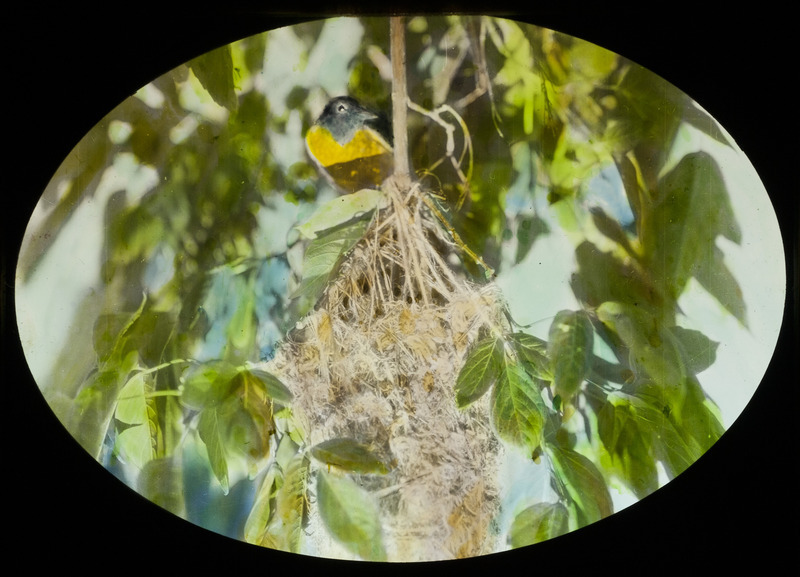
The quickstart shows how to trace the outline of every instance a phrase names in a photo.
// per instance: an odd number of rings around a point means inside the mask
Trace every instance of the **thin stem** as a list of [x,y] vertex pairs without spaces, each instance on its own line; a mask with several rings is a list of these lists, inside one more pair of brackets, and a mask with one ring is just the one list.
[[392,86],[393,121],[394,151],[395,175],[410,175],[410,166],[408,154],[407,123],[407,105],[408,101],[406,79],[405,20],[403,16],[393,16],[390,20],[391,58],[393,79]]
[[163,369],[167,368],[176,364],[188,364],[196,361],[189,359],[173,359],[173,360],[151,367],[144,369],[140,370],[138,374],[144,375],[159,371]]
[[435,216],[451,235],[454,241],[460,249],[468,255],[473,261],[484,269],[485,276],[487,280],[494,276],[494,270],[485,263],[484,260],[473,251],[463,242],[458,234],[431,200],[425,196],[421,196],[421,198]]

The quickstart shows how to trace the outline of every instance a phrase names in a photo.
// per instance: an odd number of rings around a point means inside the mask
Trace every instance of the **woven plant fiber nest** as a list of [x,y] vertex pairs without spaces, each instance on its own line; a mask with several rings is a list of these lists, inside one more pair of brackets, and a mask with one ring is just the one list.
[[[494,550],[492,525],[499,507],[497,472],[503,449],[491,426],[487,398],[463,410],[456,407],[454,386],[469,345],[480,336],[502,325],[503,311],[499,291],[492,283],[476,285],[456,275],[441,253],[441,246],[452,246],[426,209],[419,186],[403,186],[391,180],[384,186],[388,199],[387,206],[376,212],[361,241],[356,244],[314,309],[301,320],[265,368],[277,376],[291,388],[295,397],[291,410],[307,447],[335,439],[351,439],[365,446],[389,465],[385,474],[348,474],[373,497],[379,512],[388,561],[414,561],[469,557]],[[311,535],[318,555],[346,556],[326,534],[313,509],[306,532]]]

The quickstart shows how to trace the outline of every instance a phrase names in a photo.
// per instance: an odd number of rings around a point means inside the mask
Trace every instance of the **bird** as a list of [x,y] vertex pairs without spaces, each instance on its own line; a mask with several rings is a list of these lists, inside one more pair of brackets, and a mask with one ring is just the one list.
[[328,101],[322,112],[307,132],[305,138],[307,150],[324,175],[328,178],[344,193],[351,193],[367,188],[379,188],[382,182],[392,173],[394,162],[390,124],[384,115],[368,109],[351,96],[337,96]]

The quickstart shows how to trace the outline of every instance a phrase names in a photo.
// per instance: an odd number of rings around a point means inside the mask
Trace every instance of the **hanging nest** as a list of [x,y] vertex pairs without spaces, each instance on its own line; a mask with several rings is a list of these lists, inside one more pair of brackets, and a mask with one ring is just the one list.
[[[463,410],[456,408],[454,386],[469,345],[487,332],[500,330],[504,319],[500,292],[493,283],[477,285],[456,274],[447,263],[442,247],[459,250],[429,209],[419,185],[392,178],[383,184],[389,205],[375,213],[366,232],[350,253],[315,308],[298,323],[266,368],[290,387],[295,395],[292,407],[308,447],[333,439],[350,438],[366,445],[392,465],[387,475],[351,475],[377,499],[389,561],[423,561],[474,556],[495,550],[497,536],[493,526],[499,507],[497,472],[503,449],[491,426],[487,397]],[[316,542],[316,555],[340,556],[313,514],[306,530]]]

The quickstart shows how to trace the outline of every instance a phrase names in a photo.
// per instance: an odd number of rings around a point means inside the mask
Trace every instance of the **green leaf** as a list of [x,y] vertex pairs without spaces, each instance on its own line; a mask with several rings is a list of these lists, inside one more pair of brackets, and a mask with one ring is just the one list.
[[283,470],[288,470],[289,465],[298,453],[300,445],[292,439],[291,435],[286,434],[281,436],[275,453],[274,462]]
[[127,314],[108,314],[99,316],[94,325],[93,343],[100,363],[117,363],[123,356],[131,351],[138,351],[140,362],[146,366],[154,366],[162,361],[164,349],[172,336],[175,324],[174,320],[169,313],[144,310],[144,301],[141,308],[133,315]]
[[316,238],[319,232],[342,225],[356,218],[362,218],[367,214],[380,207],[385,199],[385,195],[380,190],[364,189],[353,193],[338,196],[320,206],[307,221],[295,228],[306,238],[311,239]]
[[694,276],[720,257],[715,244],[716,236],[723,236],[736,243],[741,242],[741,232],[732,210],[724,180],[714,159],[706,153],[699,152],[685,155],[676,166],[659,181],[653,208],[642,238],[646,259],[658,285],[663,286],[672,300],[677,301],[690,277]]
[[250,510],[245,524],[243,537],[245,542],[258,545],[262,545],[267,528],[273,512],[271,503],[275,496],[276,490],[275,482],[276,480],[276,470],[274,466],[269,469],[260,486],[253,505]]
[[740,285],[724,261],[724,255],[716,245],[713,249],[713,255],[704,262],[700,264],[694,272],[695,279],[702,285],[704,289],[716,299],[723,307],[746,327],[748,324],[746,307]]
[[102,447],[115,411],[118,394],[126,381],[126,377],[138,360],[137,352],[132,351],[112,370],[99,370],[90,377],[76,397],[70,411],[67,427],[73,434],[82,447],[94,457],[99,458]]
[[127,382],[120,391],[115,412],[115,417],[117,420],[130,425],[142,424],[148,422],[148,412],[147,403],[145,397],[145,381],[146,375],[139,373],[135,373]]
[[140,373],[131,377],[121,390],[118,397],[115,418],[120,423],[128,425],[116,435],[115,446],[124,460],[138,469],[142,469],[146,463],[155,458],[157,453],[158,422],[152,407],[145,396],[146,382],[146,376]]
[[630,150],[634,152],[637,164],[642,172],[643,183],[651,183],[662,170],[672,148],[672,142],[682,122],[682,115],[690,102],[689,98],[682,92],[666,81],[640,66],[627,66],[624,73],[614,89],[614,95],[618,103],[615,108],[606,112],[608,126],[613,126],[615,134],[620,139],[616,145],[617,150],[626,152]]
[[556,393],[566,400],[572,397],[579,389],[589,370],[592,356],[593,340],[593,327],[587,315],[581,311],[560,311],[555,317],[549,329],[549,341],[548,350]]
[[599,83],[616,69],[620,58],[617,54],[586,41],[574,39],[567,54],[569,58],[570,73],[583,79],[590,80],[589,87],[595,82]]
[[93,345],[101,363],[109,360],[112,354],[116,353],[118,357],[124,353],[123,346],[127,335],[131,328],[142,315],[147,300],[145,295],[138,309],[132,313],[117,313],[100,315],[95,322],[93,330]]
[[217,406],[229,395],[239,371],[237,367],[225,361],[215,360],[194,365],[187,370],[182,379],[182,389],[181,402],[186,406],[193,409],[202,409]]
[[308,487],[309,459],[305,453],[297,453],[290,461],[284,470],[283,481],[276,492],[275,499],[276,514],[268,532],[271,537],[271,542],[281,549],[292,552],[300,552],[303,524],[308,511],[307,491]]
[[542,542],[564,534],[568,532],[568,512],[562,503],[538,503],[525,509],[515,516],[509,532],[509,543],[512,548],[516,548]]
[[504,344],[502,339],[490,337],[478,342],[470,351],[457,378],[455,389],[457,407],[463,408],[480,398],[497,380],[504,364]]
[[315,301],[322,293],[328,281],[338,268],[342,258],[349,252],[362,237],[367,228],[368,222],[364,220],[357,220],[350,224],[329,231],[311,241],[305,251],[303,263],[303,276],[300,284],[291,294],[292,299],[304,296]]
[[687,443],[696,442],[701,452],[705,452],[722,436],[724,429],[719,409],[713,401],[708,398],[696,379],[687,379],[687,389],[683,405],[679,413],[681,428],[685,435],[691,439]]
[[609,161],[603,148],[590,141],[584,140],[575,140],[568,138],[568,131],[563,131],[556,147],[551,162],[548,168],[548,178],[554,189],[560,191],[561,195],[574,194],[596,172],[597,166]]
[[592,355],[591,368],[592,379],[599,381],[608,381],[621,384],[629,382],[633,379],[633,372],[625,366],[617,363],[610,362],[598,356]]
[[592,219],[596,228],[606,237],[614,241],[626,250],[630,254],[634,253],[627,233],[619,222],[615,219],[611,217],[601,208],[596,206],[589,209]]
[[337,467],[346,471],[363,474],[386,474],[390,469],[369,447],[349,438],[338,438],[321,442],[311,448],[311,455],[324,464]]
[[349,478],[317,471],[317,496],[320,515],[331,535],[348,550],[365,560],[374,561],[384,561],[386,557],[383,541],[378,508],[371,495]]
[[150,461],[156,457],[156,449],[153,442],[153,436],[150,428],[147,423],[128,427],[116,434],[115,441],[115,449],[119,454],[123,462],[136,468],[140,469]]
[[255,315],[256,299],[256,293],[254,285],[257,276],[251,273],[245,281],[242,275],[234,276],[232,284],[232,291],[235,295],[236,308],[227,325],[226,330],[229,346],[245,357],[255,344],[257,319]]
[[509,338],[513,349],[525,366],[528,373],[533,377],[552,382],[553,376],[550,366],[550,362],[547,355],[547,342],[526,333],[520,332],[510,334]]
[[653,456],[664,464],[668,474],[673,477],[681,473],[699,458],[703,452],[702,447],[676,423],[676,414],[680,411],[674,410],[664,395],[664,390],[658,387],[642,387],[636,395],[628,395],[617,391],[608,397],[610,402],[621,406],[620,399],[627,403],[630,413],[636,421],[641,434],[649,438],[653,448]]
[[117,344],[121,339],[123,333],[132,323],[130,315],[118,313],[106,314],[98,316],[93,328],[93,341],[94,349],[97,354],[100,363],[107,361],[115,350]]
[[641,499],[655,491],[659,485],[655,460],[652,453],[652,438],[653,432],[648,422],[643,422],[628,401],[617,397],[610,397],[597,414],[599,438],[611,457],[611,471],[615,474]]
[[258,381],[265,387],[266,393],[269,397],[278,402],[284,404],[288,404],[293,400],[293,395],[286,385],[276,377],[270,373],[260,369],[251,368],[246,370],[242,373],[244,378],[248,379],[252,378]]
[[632,306],[614,302],[605,302],[597,310],[597,316],[608,328],[616,333],[630,350],[630,360],[632,369],[642,377],[642,371],[660,386],[680,395],[686,378],[686,371],[678,341],[668,327],[663,327],[659,320],[646,312]]
[[613,504],[605,480],[594,464],[587,458],[576,451],[552,445],[548,445],[546,449],[559,479],[563,485],[569,499],[577,509],[577,516],[578,526],[584,526],[597,521],[613,513]]
[[536,215],[519,215],[517,226],[517,248],[514,263],[519,264],[526,257],[537,238],[549,232],[548,224],[543,219]]
[[492,415],[495,428],[502,439],[531,453],[541,445],[544,422],[544,409],[540,391],[531,377],[520,364],[509,362],[507,358],[493,391],[492,404]]
[[236,94],[233,76],[234,72],[230,45],[226,45],[196,58],[188,64],[199,81],[216,103],[232,111],[236,109],[238,102]]
[[661,388],[651,384],[646,384],[638,388],[635,395],[661,413],[683,442],[682,448],[672,437],[672,433],[668,428],[663,438],[668,440],[670,445],[678,447],[679,451],[671,462],[676,475],[696,460],[720,438],[724,431],[719,408],[709,399],[696,379],[692,377],[686,380],[682,395],[678,398]]
[[683,120],[692,126],[721,143],[729,147],[734,146],[717,122],[704,110],[696,105],[692,105],[685,108],[683,115]]
[[694,374],[700,373],[712,365],[716,359],[716,353],[719,343],[711,340],[702,333],[696,330],[692,330],[677,326],[668,329],[676,338],[681,351],[684,362],[688,370]]
[[257,474],[266,458],[270,455],[270,439],[275,430],[271,402],[261,381],[254,378],[249,378],[247,371],[232,373],[226,363],[221,387],[214,387],[213,379],[197,381],[212,383],[209,391],[202,390],[202,411],[197,429],[208,451],[210,465],[223,488],[227,490],[227,482],[233,467],[243,465],[251,479]]
[[231,395],[220,408],[220,416],[224,418],[226,425],[225,441],[232,452],[245,456],[251,478],[258,473],[262,460],[270,456],[270,439],[275,430],[271,401],[260,380],[242,379],[240,386],[234,390],[235,394]]
[[229,490],[228,465],[228,456],[223,437],[223,426],[220,421],[220,417],[216,408],[212,407],[202,411],[198,425],[198,432],[202,441],[206,447],[210,466],[223,491],[226,496]]
[[154,459],[147,462],[137,478],[137,490],[143,497],[178,516],[185,517],[185,508],[183,474],[180,459],[172,457]]
[[635,267],[625,263],[613,254],[601,251],[592,243],[584,241],[574,250],[579,270],[570,282],[576,295],[583,302],[595,308],[605,301],[615,301],[639,307],[661,307],[662,299],[656,290],[645,279],[644,275]]

